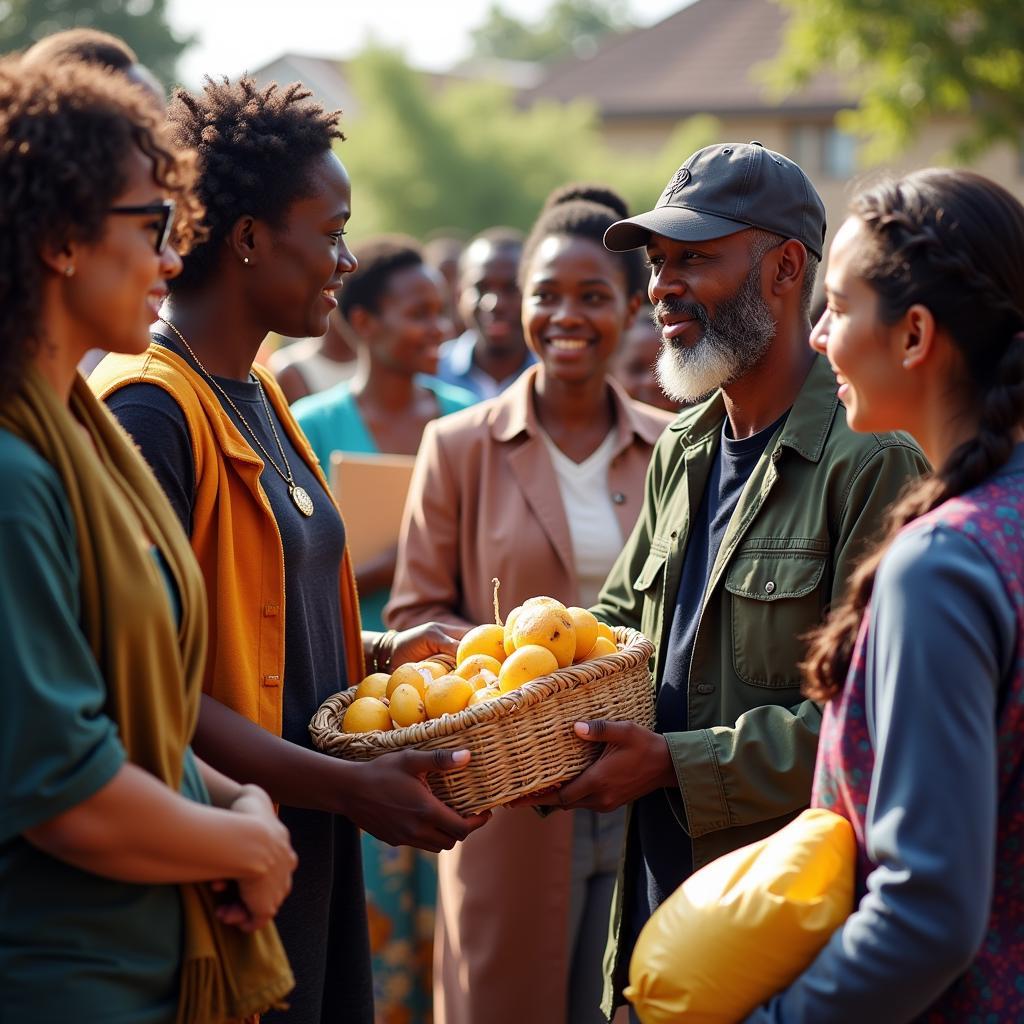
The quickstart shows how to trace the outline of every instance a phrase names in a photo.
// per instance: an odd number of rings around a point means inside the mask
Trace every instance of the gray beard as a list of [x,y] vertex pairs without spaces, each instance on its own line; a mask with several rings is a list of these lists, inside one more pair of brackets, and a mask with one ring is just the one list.
[[760,261],[751,270],[735,295],[721,304],[713,320],[700,304],[666,300],[659,302],[656,312],[676,313],[694,317],[703,329],[700,337],[692,346],[676,345],[664,341],[655,370],[661,387],[669,397],[681,403],[690,404],[703,400],[719,389],[728,386],[759,364],[769,349],[776,333],[776,323],[760,291]]

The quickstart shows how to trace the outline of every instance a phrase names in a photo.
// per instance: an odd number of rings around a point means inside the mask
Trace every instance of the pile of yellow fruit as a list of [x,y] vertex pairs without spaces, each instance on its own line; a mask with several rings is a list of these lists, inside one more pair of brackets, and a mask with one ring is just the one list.
[[490,700],[561,668],[617,652],[612,630],[583,608],[565,606],[551,597],[532,597],[511,612],[503,624],[485,624],[474,627],[461,639],[456,656],[456,668],[450,672],[444,664],[431,660],[399,666],[392,674],[373,673],[360,682],[342,721],[342,731],[349,733],[375,731],[413,725]]

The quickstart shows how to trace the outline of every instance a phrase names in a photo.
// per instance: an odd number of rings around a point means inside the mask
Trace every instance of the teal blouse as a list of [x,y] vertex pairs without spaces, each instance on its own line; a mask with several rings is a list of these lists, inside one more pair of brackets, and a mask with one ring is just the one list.
[[[293,405],[292,410],[322,466],[328,471],[331,453],[337,451],[377,455],[379,449],[364,422],[347,380],[327,390],[301,399]],[[478,401],[471,391],[426,376],[417,378],[417,383],[434,393],[442,416],[468,407]],[[391,593],[388,588],[360,596],[360,613],[364,629],[380,631],[384,629],[383,611]]]

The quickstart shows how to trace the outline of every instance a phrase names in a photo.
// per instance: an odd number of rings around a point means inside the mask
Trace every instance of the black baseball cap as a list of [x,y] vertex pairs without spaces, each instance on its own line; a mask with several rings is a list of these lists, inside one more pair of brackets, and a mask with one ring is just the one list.
[[653,210],[612,224],[604,234],[604,244],[611,251],[625,251],[646,246],[652,233],[683,242],[715,239],[752,227],[799,240],[813,254],[821,259],[826,227],[824,204],[809,178],[795,162],[755,141],[748,143],[723,143],[706,147],[693,154],[672,177]]

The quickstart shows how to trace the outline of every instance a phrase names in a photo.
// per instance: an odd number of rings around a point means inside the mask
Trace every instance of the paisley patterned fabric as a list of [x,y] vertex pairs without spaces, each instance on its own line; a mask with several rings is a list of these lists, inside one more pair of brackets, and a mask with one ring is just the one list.
[[[1003,475],[964,495],[951,500],[905,528],[909,530],[938,525],[957,531],[972,541],[1000,575],[1017,614],[1017,647],[1010,676],[1000,682],[997,730],[998,758],[998,808],[995,882],[989,922],[983,945],[969,969],[921,1016],[923,1021],[965,1024],[1024,1020],[1024,474]],[[875,755],[868,728],[865,705],[868,615],[864,617],[844,690],[825,710],[811,806],[827,808],[848,818],[854,827],[858,845],[857,898],[864,896],[867,877],[875,866],[867,856],[865,822]]]

